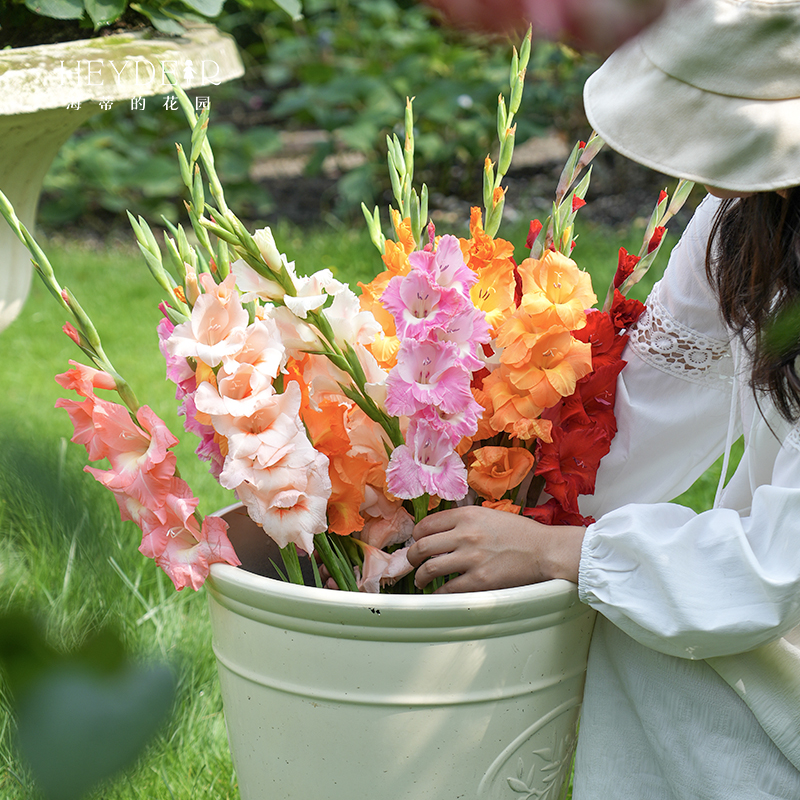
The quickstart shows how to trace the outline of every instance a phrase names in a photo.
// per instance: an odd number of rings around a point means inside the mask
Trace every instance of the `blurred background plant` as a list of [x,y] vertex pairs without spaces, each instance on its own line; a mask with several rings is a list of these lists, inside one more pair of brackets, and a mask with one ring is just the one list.
[[[494,139],[496,96],[507,81],[509,38],[457,31],[441,23],[439,12],[411,0],[303,0],[301,19],[288,0],[228,0],[216,25],[236,38],[248,71],[242,81],[213,88],[211,136],[224,184],[244,217],[266,221],[293,205],[299,219],[318,220],[321,213],[338,220],[354,221],[361,202],[372,205],[390,191],[385,162],[385,138],[401,125],[406,96],[415,95],[417,164],[424,165],[423,179],[434,194],[475,198],[479,195],[483,161]],[[133,111],[120,104],[96,116],[62,148],[46,180],[40,218],[46,228],[93,221],[103,231],[111,219],[124,224],[124,208],[149,216],[161,213],[173,222],[179,215],[178,185],[173,171],[174,141],[185,135],[177,111]],[[555,129],[569,142],[587,133],[581,99],[582,83],[598,61],[556,42],[541,41],[535,45],[528,71],[525,105],[518,116],[517,144]],[[269,164],[299,140],[305,143],[300,175],[270,171]]]

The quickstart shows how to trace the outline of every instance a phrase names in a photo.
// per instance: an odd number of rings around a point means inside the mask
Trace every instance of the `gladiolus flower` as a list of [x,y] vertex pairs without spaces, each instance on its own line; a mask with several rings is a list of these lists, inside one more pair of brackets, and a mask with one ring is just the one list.
[[424,420],[415,419],[410,423],[406,439],[407,444],[397,447],[392,453],[387,471],[387,484],[390,492],[399,498],[410,499],[426,494],[436,495],[446,500],[459,500],[467,494],[466,468],[445,437]]
[[210,565],[214,563],[226,563],[236,566],[241,564],[227,536],[227,524],[221,517],[205,516],[201,528],[193,516],[183,525],[179,524],[160,532],[164,539],[164,547],[155,558],[156,564],[164,570],[178,591],[189,585],[196,590],[200,588],[209,574]]
[[618,264],[613,283],[615,289],[619,288],[624,282],[633,272],[636,265],[640,260],[639,256],[627,253],[625,248],[621,247],[619,251]]
[[224,356],[235,355],[242,347],[246,335],[245,330],[249,322],[248,316],[235,292],[235,275],[231,274],[218,286],[208,273],[202,273],[199,278],[206,292],[200,296],[194,306],[190,320],[177,326],[164,346],[173,357],[196,358],[213,367],[217,366]]
[[521,447],[512,447],[486,446],[472,452],[468,475],[469,486],[481,496],[493,500],[500,500],[506,492],[518,486],[534,466],[535,459],[531,452]]
[[558,252],[548,251],[539,260],[527,259],[520,264],[518,271],[521,277],[523,291],[522,306],[538,326],[544,328],[554,325],[561,325],[570,330],[576,330],[584,324],[585,311],[598,301],[592,289],[590,276],[578,268],[575,262]]
[[654,232],[648,244],[647,253],[650,253],[657,249],[661,242],[667,227],[661,226],[655,228]]
[[640,301],[634,298],[626,298],[619,290],[615,289],[614,296],[610,313],[612,323],[617,331],[626,330],[630,328],[639,318],[645,309],[645,305]]
[[407,557],[407,548],[401,548],[390,553],[357,540],[364,552],[364,562],[360,578],[357,585],[360,591],[377,594],[382,586],[394,584],[398,579],[410,573],[414,569]]
[[313,537],[327,529],[326,509],[331,490],[331,484],[328,474],[328,458],[316,452],[316,457],[303,469],[283,469],[265,470],[253,475],[254,480],[241,483],[236,490],[237,495],[247,508],[250,517],[269,532],[270,537],[282,548],[293,542],[308,553],[314,550]]
[[485,507],[514,514],[519,514],[521,510],[521,506],[514,504],[512,500],[505,498],[507,499],[493,500],[485,500],[480,504]]
[[56,376],[55,381],[64,388],[75,391],[83,397],[89,397],[93,395],[93,388],[99,388],[113,391],[116,387],[116,383],[113,377],[107,373],[79,363],[71,360],[72,369]]
[[450,343],[408,340],[398,355],[398,362],[387,378],[387,408],[392,415],[411,415],[430,405],[440,407],[445,413],[457,413],[473,400],[470,388],[470,373],[455,361],[456,346]]

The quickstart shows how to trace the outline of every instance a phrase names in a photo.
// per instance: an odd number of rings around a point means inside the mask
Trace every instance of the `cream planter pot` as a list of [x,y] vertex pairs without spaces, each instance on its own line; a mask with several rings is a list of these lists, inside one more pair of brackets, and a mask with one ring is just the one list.
[[[499,591],[442,596],[365,595],[292,585],[227,565],[214,564],[208,584],[214,646],[220,676],[227,729],[242,800],[270,800],[390,798],[396,800],[514,799],[556,800],[569,771],[581,701],[589,642],[596,613],[578,601],[576,586],[563,580]],[[242,512],[228,511],[232,540],[246,568],[257,570],[268,561],[267,538]]]
[[[170,95],[171,88],[163,73],[163,63],[184,89],[216,85],[243,75],[243,69],[234,40],[208,24],[189,28],[183,37],[148,37],[144,34],[121,34],[80,41],[0,51],[0,189],[9,197],[23,223],[32,230],[43,180],[58,150],[75,130],[102,107],[136,98],[142,113],[160,113],[152,107],[154,95]],[[29,254],[4,222],[0,226],[0,332],[18,315],[28,293],[32,276]]]

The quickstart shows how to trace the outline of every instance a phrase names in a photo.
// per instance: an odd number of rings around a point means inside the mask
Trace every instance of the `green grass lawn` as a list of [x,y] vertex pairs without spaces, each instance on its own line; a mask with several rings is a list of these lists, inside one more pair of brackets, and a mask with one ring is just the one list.
[[[36,278],[23,315],[1,334],[5,390],[0,396],[0,611],[15,605],[41,613],[56,644],[68,648],[98,624],[114,624],[137,657],[171,662],[178,678],[178,695],[170,721],[134,767],[93,796],[105,800],[208,797],[214,800],[239,797],[227,745],[204,592],[175,591],[167,578],[137,551],[140,535],[133,523],[122,523],[113,497],[82,471],[86,462],[83,447],[66,443],[72,433],[67,414],[52,407],[63,393],[52,377],[82,355],[61,330],[64,315]],[[137,394],[181,436],[181,419],[175,416],[174,387],[166,381],[155,332],[160,294],[136,249],[116,246],[101,250],[78,244],[46,246],[62,285],[71,288],[97,326],[109,357]],[[280,227],[277,241],[303,272],[331,266],[343,280],[368,280],[382,265],[364,230],[323,231],[316,234]],[[602,294],[616,265],[616,253],[621,243],[633,250],[642,234],[634,231],[625,240],[605,230],[583,230],[574,257],[594,275],[597,292]],[[12,730],[8,715],[0,708],[0,798],[19,800],[33,796],[30,780],[13,755]],[[208,512],[232,502],[232,494],[220,488],[192,454],[193,444],[185,442],[179,448],[179,467]],[[716,482],[712,469],[683,500],[697,508],[707,507]],[[505,232],[523,254],[526,224]],[[657,268],[638,293],[643,296],[656,276]]]

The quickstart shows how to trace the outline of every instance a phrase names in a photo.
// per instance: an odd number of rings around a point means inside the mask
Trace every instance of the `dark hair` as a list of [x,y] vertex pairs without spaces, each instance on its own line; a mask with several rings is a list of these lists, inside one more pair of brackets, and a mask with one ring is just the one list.
[[797,372],[797,360],[800,355],[800,187],[793,187],[783,195],[776,192],[760,192],[744,198],[723,201],[714,221],[706,258],[707,277],[718,294],[722,317],[731,329],[741,337],[752,359],[751,385],[756,394],[763,392],[769,396],[782,416],[791,423],[800,417],[800,379]]

